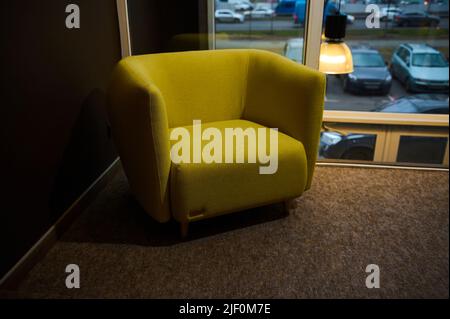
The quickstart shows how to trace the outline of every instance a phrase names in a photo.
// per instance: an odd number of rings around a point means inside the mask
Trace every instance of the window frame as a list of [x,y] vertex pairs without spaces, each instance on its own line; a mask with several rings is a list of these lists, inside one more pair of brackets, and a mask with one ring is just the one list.
[[116,0],[116,4],[118,16],[119,28],[120,39],[121,47],[121,52],[122,58],[128,57],[128,56],[132,55],[131,43],[130,36],[130,30],[129,26],[128,9],[127,0]]

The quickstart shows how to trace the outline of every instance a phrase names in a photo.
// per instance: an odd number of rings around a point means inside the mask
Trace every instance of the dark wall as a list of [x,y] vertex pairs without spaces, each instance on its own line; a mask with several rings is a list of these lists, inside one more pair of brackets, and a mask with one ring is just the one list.
[[[105,107],[105,93],[112,68],[120,60],[120,42],[116,0],[13,0],[0,2],[1,47],[0,161],[1,176],[0,207],[0,278],[4,275],[36,242],[62,214],[117,157],[108,131]],[[206,0],[169,1],[165,0],[128,0],[130,28],[133,54],[140,54],[173,51],[173,38],[181,34],[197,34],[201,28],[206,29],[205,21],[206,9]],[[69,29],[65,28],[65,7],[71,3],[79,5],[81,12],[81,29]],[[189,40],[189,49],[205,49],[204,44]]]
[[[113,145],[108,135],[105,111],[105,91],[111,70],[120,57],[120,41],[115,0],[37,0],[0,1],[1,27],[1,53],[0,159],[1,179],[0,224],[0,277],[5,274],[48,229],[74,201],[113,161],[116,157]],[[79,4],[81,11],[81,29],[66,29],[65,24],[66,15],[65,8],[70,3]]]
[[[127,0],[130,28],[131,45],[133,55],[174,51],[178,51],[179,47],[176,48],[172,40],[178,35],[189,34],[198,34],[202,29],[206,30],[206,26],[200,27],[200,12],[206,15],[207,0],[188,0],[178,1],[156,0]],[[184,43],[184,50],[191,50],[206,49],[204,42],[200,43],[196,39],[188,44]]]

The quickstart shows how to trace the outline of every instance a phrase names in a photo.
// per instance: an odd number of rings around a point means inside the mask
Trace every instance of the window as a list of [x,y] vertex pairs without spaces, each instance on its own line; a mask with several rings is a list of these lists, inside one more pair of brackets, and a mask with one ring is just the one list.
[[[266,50],[285,56],[299,63],[303,62],[303,38],[306,15],[306,6],[307,0],[256,1],[227,1],[215,1],[215,16],[214,23],[215,35],[214,46],[216,49],[235,48],[254,48]],[[225,17],[221,12],[225,10],[233,17]]]
[[[412,4],[400,1],[390,0],[378,5],[380,10],[380,28],[367,28],[365,10],[366,6],[359,1],[343,1],[341,5],[341,13],[347,14],[348,20],[346,42],[351,48],[354,59],[354,72],[348,75],[328,76],[327,100],[326,109],[331,110],[374,112],[382,111],[382,106],[394,102],[398,103],[397,109],[412,102],[419,104],[417,108],[407,107],[411,112],[423,110],[421,106],[430,103],[438,103],[429,100],[437,94],[448,96],[449,81],[448,46],[448,5],[428,4]],[[326,8],[338,5],[334,0],[325,1],[325,13],[331,10]],[[430,114],[433,109],[429,108],[425,111]],[[414,100],[408,98],[412,96],[417,96]],[[442,114],[442,110],[438,110],[438,114]],[[390,10],[395,13],[389,15]],[[416,17],[422,18],[416,21]],[[438,96],[439,101],[443,100]]]
[[400,59],[405,63],[407,63],[407,62],[409,58],[410,53],[406,48],[402,47],[400,47],[399,52],[398,54],[397,54]]
[[[336,160],[398,164],[410,163],[448,166],[449,60],[448,37],[448,2],[387,0],[383,1],[349,1],[323,0],[323,7],[315,0],[281,0],[276,1],[235,1],[241,4],[216,2],[216,10],[227,9],[242,17],[242,21],[225,21],[215,18],[215,48],[258,48],[278,53],[293,61],[315,67],[318,62],[320,33],[316,30],[323,30],[323,24],[316,16],[322,14],[324,19],[338,11],[347,15],[347,34],[345,40],[351,49],[354,60],[354,73],[342,75],[328,75],[325,108],[325,118],[327,130],[322,133],[322,147],[332,144],[327,150],[321,149],[320,160]],[[376,3],[379,9],[380,28],[367,28],[366,23],[366,8],[368,3]],[[434,160],[422,160],[423,154],[411,155],[415,148],[417,153],[424,152]],[[352,146],[365,144],[366,152]],[[412,131],[416,134],[409,138]]]
[[[445,155],[448,148],[448,117],[447,125],[441,128],[434,128],[433,137],[422,127],[413,137],[408,134],[418,126],[412,125],[387,124],[382,120],[390,118],[434,116],[446,116],[449,112],[448,17],[448,5],[413,3],[392,0],[377,4],[380,9],[380,28],[367,29],[365,7],[362,1],[341,2],[341,13],[348,14],[347,34],[345,40],[351,49],[354,61],[354,72],[347,75],[328,75],[326,107],[327,112],[342,112],[350,119],[343,131],[342,124],[327,123],[328,132],[339,131],[343,140],[350,138],[357,140],[354,145],[347,142],[346,151],[358,150],[358,144],[370,140],[380,146],[383,151],[370,158],[355,151],[353,158],[344,152],[328,157],[326,151],[322,159],[354,160],[360,162],[371,161],[389,163],[448,166],[448,159]],[[363,134],[364,124],[352,122],[353,113],[359,118],[376,118],[380,120],[379,125],[370,125],[377,132],[373,135]],[[324,1],[325,7],[335,6],[339,3],[331,1]],[[342,141],[336,145],[344,145]]]

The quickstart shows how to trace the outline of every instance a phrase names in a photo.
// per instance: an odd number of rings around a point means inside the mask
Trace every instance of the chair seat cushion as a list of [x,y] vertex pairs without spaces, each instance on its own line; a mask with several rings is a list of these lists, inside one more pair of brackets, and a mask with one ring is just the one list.
[[[260,174],[260,168],[269,165],[258,162],[258,156],[256,163],[248,163],[248,152],[242,149],[248,149],[248,143],[236,149],[236,143],[234,143],[234,159],[233,163],[204,163],[183,162],[178,164],[172,162],[170,184],[170,201],[172,214],[177,221],[193,220],[264,205],[300,196],[305,189],[307,181],[307,163],[305,151],[301,142],[281,132],[275,132],[278,139],[278,168],[274,174]],[[255,123],[244,120],[231,120],[227,121],[215,122],[201,124],[202,131],[210,127],[217,128],[222,133],[223,141],[223,154],[225,149],[225,128],[251,128],[255,130],[262,129],[266,130],[267,142],[269,138],[269,129]],[[185,129],[190,132],[190,141],[191,159],[194,134],[193,126],[186,126]],[[244,163],[236,163],[236,154],[242,151],[246,154]],[[205,145],[210,141],[202,141],[202,150]],[[170,142],[173,147],[180,140]]]

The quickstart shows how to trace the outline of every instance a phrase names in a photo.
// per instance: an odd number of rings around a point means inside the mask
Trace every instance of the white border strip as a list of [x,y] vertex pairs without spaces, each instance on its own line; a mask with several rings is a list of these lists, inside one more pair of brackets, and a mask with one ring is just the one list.
[[216,41],[215,20],[215,0],[207,0],[207,6],[208,26],[208,45],[210,50],[215,50],[216,48]]
[[83,199],[89,195],[93,190],[110,172],[114,167],[121,160],[118,158],[88,187],[77,199],[64,213],[49,229],[26,253],[0,280],[0,288],[17,272],[23,267],[27,265],[29,259],[32,259],[37,252],[43,247],[44,247],[46,242],[56,241],[57,237],[58,237],[57,232],[58,225],[62,224],[65,219],[69,218],[70,214],[73,212]]
[[324,121],[329,122],[353,124],[376,124],[415,126],[424,126],[447,127],[449,126],[449,115],[427,114],[418,114],[396,113],[369,112],[349,111],[341,111],[325,110],[324,115]]
[[318,162],[317,161],[316,166],[335,166],[340,167],[359,168],[382,169],[391,169],[408,170],[431,171],[449,172],[449,168],[436,168],[430,167],[410,166],[412,167],[406,166],[385,165],[377,164],[371,164],[349,163],[326,162]]
[[304,51],[303,53],[305,65],[311,68],[318,70],[319,68],[320,51],[322,35],[322,28],[324,5],[324,1],[308,0],[306,9],[305,18]]

